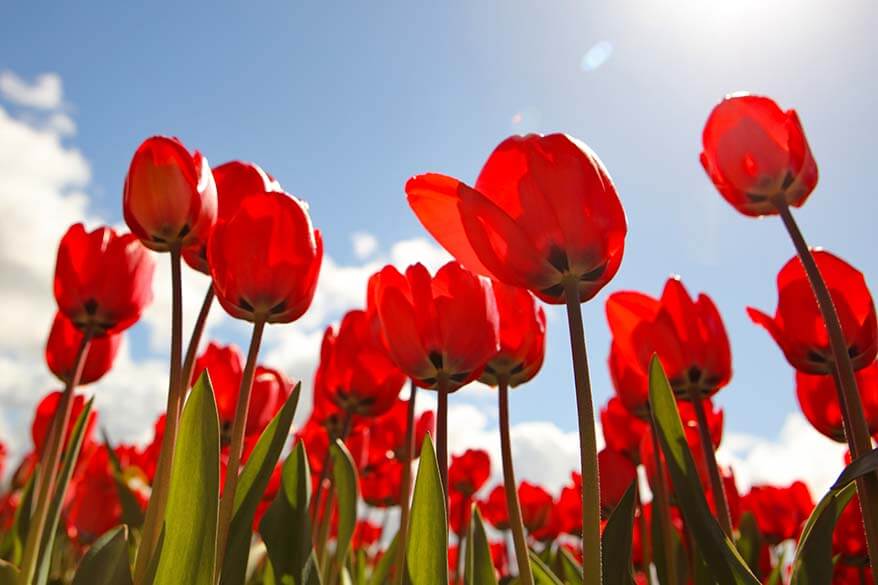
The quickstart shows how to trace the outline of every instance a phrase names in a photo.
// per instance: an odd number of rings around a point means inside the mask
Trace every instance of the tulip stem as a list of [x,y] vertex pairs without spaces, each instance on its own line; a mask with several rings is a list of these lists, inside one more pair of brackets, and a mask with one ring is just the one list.
[[185,390],[179,393],[177,409],[180,410],[186,391],[191,384],[191,379],[197,352],[215,294],[212,281],[206,291],[205,296],[190,337],[182,368],[181,382]]
[[649,419],[653,449],[653,453],[655,469],[655,481],[653,485],[653,509],[654,513],[653,522],[658,521],[661,538],[661,551],[669,583],[674,584],[678,583],[677,566],[670,513],[669,497],[666,490],[667,484],[664,464],[662,460],[656,422],[650,410]]
[[600,513],[600,494],[594,410],[590,381],[586,345],[579,296],[579,280],[573,277],[567,277],[564,281],[565,294],[575,382],[581,462],[583,531],[582,536],[584,585],[600,585],[602,581]]
[[638,527],[640,534],[641,568],[645,575],[647,575],[647,583],[651,582],[650,576],[651,554],[651,547],[647,544],[650,542],[649,537],[649,528],[646,519],[643,495],[639,484],[639,480],[635,480],[635,488],[636,502],[639,514],[638,523]]
[[690,385],[688,391],[690,400],[694,407],[700,439],[709,477],[718,522],[723,532],[729,539],[733,539],[732,524],[727,497],[718,465],[702,396],[700,391],[695,385]]
[[[88,327],[83,333],[76,355],[73,374],[66,384],[55,410],[37,478],[38,485],[35,497],[35,508],[31,519],[22,559],[19,582],[23,585],[29,585],[34,577],[40,555],[40,550],[55,486],[55,482],[71,416],[74,392],[79,383],[84,368],[93,334],[92,328]],[[49,554],[50,550],[43,553]]]
[[170,249],[172,284],[171,349],[169,372],[169,387],[164,430],[152,490],[145,517],[140,547],[137,553],[134,570],[134,582],[138,585],[145,585],[147,575],[164,523],[164,515],[167,502],[180,410],[179,406],[183,395],[181,379],[182,327],[182,297],[181,252],[178,244]]
[[520,585],[535,585],[531,570],[520,505],[517,493],[517,486],[514,471],[511,446],[508,397],[509,391],[508,380],[507,376],[499,376],[498,381],[498,387],[499,397],[498,401],[502,467],[507,507],[509,511],[509,521],[514,543],[516,560],[518,567],[518,577]]
[[232,440],[229,451],[225,482],[219,508],[218,526],[216,576],[220,575],[226,547],[230,525],[234,512],[234,505],[244,441],[252,385],[265,324],[264,318],[257,318],[254,322],[248,354],[237,399],[235,417],[232,430]]
[[[781,217],[809,280],[828,333],[833,359],[833,365],[837,379],[836,384],[843,415],[845,433],[852,456],[855,459],[873,450],[851,359],[833,300],[811,252],[785,199],[780,195],[773,202]],[[878,474],[870,473],[857,480],[857,487],[870,559],[878,559]],[[873,579],[878,583],[878,562],[872,562]]]
[[440,373],[438,377],[437,392],[438,392],[437,411],[437,457],[442,487],[445,498],[446,519],[448,516],[449,511],[448,502],[449,491],[448,484],[448,464],[447,441],[448,411],[448,380],[444,373]]
[[401,482],[400,507],[400,521],[396,560],[395,561],[396,566],[394,581],[396,585],[403,585],[403,581],[405,569],[405,557],[407,546],[411,491],[411,465],[416,448],[415,443],[415,414],[417,387],[412,380],[410,384],[410,394],[407,407],[407,413],[406,432]]

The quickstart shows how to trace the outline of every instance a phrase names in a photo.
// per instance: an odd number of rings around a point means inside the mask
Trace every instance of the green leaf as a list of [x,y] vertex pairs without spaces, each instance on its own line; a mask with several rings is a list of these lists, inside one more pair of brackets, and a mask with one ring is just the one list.
[[559,558],[563,574],[564,581],[569,584],[574,585],[582,585],[583,581],[583,574],[582,567],[566,548],[559,546]]
[[284,463],[281,473],[281,488],[261,521],[260,530],[277,583],[283,583],[285,578],[292,584],[301,585],[308,582],[305,575],[306,568],[313,553],[309,507],[311,484],[310,473],[304,444],[299,440]]
[[424,439],[415,484],[411,511],[409,540],[406,552],[406,566],[409,582],[413,585],[444,585],[448,584],[447,521],[445,505],[445,496],[442,486],[436,457],[431,438],[428,433]]
[[469,527],[467,541],[467,557],[465,579],[466,585],[497,585],[495,570],[485,529],[478,507],[472,506],[472,520]]
[[21,502],[14,514],[13,523],[9,531],[3,535],[3,541],[0,545],[0,558],[14,566],[19,564],[22,559],[23,550],[27,537],[32,509],[35,483],[40,470],[35,469],[25,485],[21,494]]
[[133,528],[142,526],[144,519],[144,514],[136,498],[132,492],[124,478],[124,471],[118,458],[111,445],[108,435],[104,432],[103,437],[113,472],[114,479],[122,510],[122,523],[127,525]]
[[212,585],[215,571],[219,481],[219,427],[217,411],[209,379],[205,373],[196,382],[183,409],[174,453],[164,525],[164,539],[159,555],[154,585],[176,585],[182,583],[194,585]]
[[370,576],[368,583],[370,585],[384,585],[390,582],[390,575],[396,561],[397,550],[399,546],[398,538],[399,538],[398,532],[392,540]]
[[19,572],[16,566],[4,560],[0,560],[0,585],[17,585],[19,576]]
[[791,584],[796,585],[820,585],[831,582],[834,567],[832,551],[832,539],[834,527],[839,516],[856,492],[856,486],[849,483],[840,489],[831,489],[816,506],[803,529],[792,567]]
[[733,544],[723,533],[709,509],[683,429],[672,390],[659,360],[655,355],[650,362],[650,377],[649,399],[652,412],[656,422],[660,445],[664,454],[680,507],[686,524],[697,542],[719,585],[760,585],[738,553]]
[[602,563],[603,585],[632,585],[633,581],[631,560],[636,487],[633,481],[617,506],[610,515],[601,538],[602,544]]
[[287,439],[297,406],[300,393],[300,383],[295,388],[282,407],[262,433],[247,460],[240,475],[235,495],[234,515],[229,528],[229,536],[224,558],[220,583],[224,585],[234,585],[244,582],[246,574],[252,536],[252,526],[256,512]]
[[335,562],[337,567],[342,568],[351,546],[351,541],[356,524],[358,492],[358,480],[356,467],[348,450],[342,441],[337,439],[330,449],[332,464],[333,485],[337,496],[338,506],[338,527],[336,539]]
[[94,398],[90,398],[75,422],[62,458],[61,465],[56,479],[57,483],[50,503],[45,530],[43,534],[34,580],[34,585],[43,585],[47,582],[52,558],[52,553],[57,532],[66,491],[81,450],[88,419],[92,409]]
[[870,472],[878,470],[878,448],[877,448],[851,462],[843,471],[832,486],[831,491],[839,492],[852,482]]
[[668,530],[671,540],[669,552],[673,555],[676,572],[676,582],[672,583],[670,572],[663,544],[664,536],[661,520],[661,516],[654,506],[651,524],[651,541],[653,545],[653,561],[656,568],[659,583],[663,585],[686,585],[688,581],[688,554],[683,546],[679,533],[669,523]]
[[80,562],[72,585],[131,585],[133,582],[130,570],[127,526],[123,525],[109,531],[94,542]]
[[739,536],[736,542],[737,549],[751,570],[757,578],[762,577],[759,573],[759,558],[762,539],[754,515],[748,511],[742,514],[739,523]]
[[529,553],[534,580],[536,585],[563,585],[563,583],[548,567],[543,561],[534,551],[530,550]]

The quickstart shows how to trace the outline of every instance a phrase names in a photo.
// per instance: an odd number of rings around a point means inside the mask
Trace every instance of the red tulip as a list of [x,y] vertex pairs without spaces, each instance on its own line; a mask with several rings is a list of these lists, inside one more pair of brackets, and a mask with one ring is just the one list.
[[406,185],[409,204],[425,227],[455,258],[472,271],[511,285],[526,288],[548,303],[564,304],[564,281],[574,278],[579,282],[579,300],[583,302],[591,298],[615,275],[621,262],[627,228],[624,212],[611,179],[597,155],[584,143],[563,134],[546,135],[513,136],[501,143],[489,157],[473,188],[451,177],[437,174],[425,174],[410,179]]
[[461,539],[468,531],[471,514],[471,509],[473,501],[471,495],[452,491],[449,497],[448,519],[450,531]]
[[507,576],[509,572],[508,565],[509,561],[505,542],[489,542],[489,547],[490,553],[495,570],[500,578]]
[[498,350],[499,321],[490,283],[452,262],[442,266],[433,278],[422,264],[411,265],[403,276],[391,265],[373,275],[369,282],[370,305],[378,316],[386,346],[398,367],[420,387],[436,388],[440,376],[446,376],[449,393],[479,377],[486,363]]
[[537,303],[532,294],[525,290],[496,282],[492,284],[500,323],[499,334],[500,350],[487,364],[480,381],[493,386],[498,385],[500,375],[505,378],[512,388],[533,378],[542,366],[545,352],[545,341],[546,319],[544,310]]
[[[83,333],[69,320],[61,312],[57,312],[50,331],[45,350],[45,358],[50,371],[60,380],[65,383],[70,383],[74,375],[78,351],[82,342]],[[121,341],[121,334],[109,334],[93,340],[90,344],[79,381],[79,385],[85,385],[95,382],[104,376],[111,369]]]
[[[67,524],[67,533],[69,538],[81,546],[89,544],[122,521],[122,507],[116,480],[111,472],[109,457],[106,446],[101,446],[90,456],[82,472],[71,485],[70,501],[65,516]],[[145,508],[148,497],[140,490],[135,488],[131,490],[141,508]]]
[[850,564],[868,563],[868,555],[867,544],[864,536],[862,516],[858,498],[855,493],[851,499],[838,517],[833,534],[833,553],[841,556],[840,562],[846,562]]
[[[50,393],[43,398],[37,406],[31,429],[35,450],[42,460],[48,434],[61,397],[62,392],[56,391]],[[71,435],[76,422],[85,407],[85,398],[81,395],[74,395],[71,407],[71,413],[62,448],[66,450]],[[89,415],[84,432],[82,453],[89,450],[84,446],[91,442],[91,436],[96,423],[97,413],[92,411]]]
[[605,447],[598,455],[599,470],[601,479],[600,494],[602,513],[607,518],[621,500],[630,486],[637,476],[636,466],[628,457],[620,452]]
[[554,502],[552,495],[538,485],[524,481],[519,484],[517,491],[522,513],[522,521],[526,530],[533,536],[539,539],[537,535],[550,523]]
[[[257,164],[238,161],[230,161],[214,168],[212,172],[216,184],[217,206],[216,220],[228,219],[238,208],[242,200],[248,195],[282,190],[278,182],[272,178],[261,168]],[[183,257],[192,268],[209,275],[210,271],[207,259],[206,237],[198,247],[189,247],[183,250]]]
[[268,192],[245,198],[230,218],[218,220],[209,242],[208,257],[217,297],[227,312],[234,317],[250,321],[264,320],[270,323],[290,323],[302,316],[310,305],[314,295],[323,255],[322,239],[319,230],[313,230],[305,203],[286,193]]
[[814,503],[806,486],[801,481],[795,481],[787,488],[765,485],[752,487],[749,493],[742,498],[741,503],[742,510],[752,512],[762,535],[769,544],[775,545],[789,539],[797,539],[801,529],[814,507]]
[[678,278],[672,278],[667,281],[660,299],[654,299],[641,293],[625,291],[612,294],[606,302],[607,318],[613,334],[610,362],[611,375],[618,395],[627,408],[639,416],[644,416],[648,405],[648,371],[650,359],[654,354],[658,355],[674,390],[683,397],[688,397],[688,389],[694,386],[703,396],[710,396],[729,382],[731,375],[731,359],[729,342],[719,313],[710,297],[702,293],[694,302]]
[[368,549],[375,545],[380,540],[382,532],[382,527],[367,520],[358,520],[355,527],[352,539],[352,546],[354,550],[361,550]]
[[[238,349],[234,345],[224,346],[211,342],[195,363],[191,384],[195,382],[206,369],[208,373],[215,396],[224,444],[228,442],[235,416],[242,375],[242,360]],[[245,431],[245,436],[255,436],[260,434],[281,407],[291,391],[291,384],[278,371],[258,365],[254,376]]]
[[7,533],[14,526],[16,513],[21,502],[22,492],[9,490],[0,497],[0,531]]
[[152,299],[151,287],[155,261],[132,234],[118,235],[113,229],[105,227],[87,233],[82,223],[69,227],[59,244],[54,279],[54,295],[60,311],[80,329],[95,328],[95,335],[120,332],[134,324]]
[[834,565],[831,585],[874,585],[874,579],[868,563],[858,562],[848,564],[844,559],[840,559]]
[[784,112],[771,98],[744,94],[734,94],[727,97],[713,109],[703,131],[703,151],[700,158],[705,170],[722,196],[741,213],[750,216],[777,214],[771,199],[781,197],[790,205],[800,207],[817,185],[818,171],[795,109]]
[[507,530],[510,526],[509,516],[507,502],[503,485],[498,485],[490,491],[486,499],[478,502],[479,510],[484,519],[492,525],[496,530]]
[[483,486],[490,476],[491,462],[490,457],[486,451],[478,449],[468,449],[462,454],[453,456],[449,467],[448,476],[450,491],[459,493],[468,497],[474,495]]
[[[404,459],[406,448],[406,439],[408,408],[409,402],[405,400],[397,399],[395,403],[387,413],[373,420],[369,426],[370,449],[376,450],[400,460]],[[418,458],[421,446],[427,433],[433,433],[435,425],[435,415],[433,411],[425,411],[415,420],[414,441],[415,452],[412,457]]]
[[[790,364],[799,371],[811,374],[828,374],[833,372],[833,358],[825,325],[804,270],[798,258],[794,256],[780,271],[777,278],[779,300],[774,319],[756,309],[748,308],[748,313],[752,320],[766,329],[780,346]],[[861,273],[841,259],[824,250],[813,250],[813,256],[829,290],[838,315],[854,368],[858,370],[873,364],[878,354],[878,322],[871,294]]]
[[[796,372],[796,394],[803,413],[814,428],[834,441],[845,443],[845,438],[842,413],[838,400],[838,393],[833,377],[829,375],[812,375]],[[871,434],[878,432],[878,362],[873,362],[856,373],[857,387],[863,407],[863,411]]]
[[319,367],[322,378],[321,390],[327,392],[327,398],[351,416],[375,417],[386,413],[393,407],[406,380],[405,374],[399,370],[389,356],[378,333],[372,327],[365,311],[355,310],[345,314],[338,329],[331,326],[326,330],[323,340]]
[[269,479],[269,482],[262,496],[255,512],[252,527],[253,532],[258,532],[264,515],[271,505],[282,487],[282,474],[283,464],[277,464]]
[[556,506],[561,531],[567,534],[577,536],[582,534],[582,475],[578,472],[571,472],[571,482],[563,487]]
[[370,465],[359,475],[360,483],[360,492],[364,502],[370,506],[384,508],[394,506],[398,506],[400,502],[402,465],[398,460],[385,458],[375,465]]
[[648,430],[648,423],[632,414],[624,406],[618,397],[612,397],[601,411],[600,416],[602,430],[607,447],[624,454],[635,463],[639,462],[639,456],[640,444],[643,436]]
[[0,442],[0,481],[2,481],[4,475],[6,463],[8,452],[6,447],[4,443]]
[[170,251],[174,246],[184,249],[188,247],[200,247],[207,239],[216,219],[217,207],[217,193],[214,179],[207,161],[198,151],[192,155],[178,139],[160,136],[154,136],[144,141],[134,154],[125,181],[123,201],[124,218],[132,232],[148,247],[157,251]]

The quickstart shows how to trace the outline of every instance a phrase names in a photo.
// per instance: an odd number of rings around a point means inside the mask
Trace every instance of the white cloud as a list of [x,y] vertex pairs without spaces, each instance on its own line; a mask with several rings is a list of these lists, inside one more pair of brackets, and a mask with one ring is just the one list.
[[0,95],[12,103],[32,108],[49,110],[59,108],[63,103],[63,91],[61,77],[54,73],[39,74],[31,83],[10,71],[2,71],[0,75]]
[[367,232],[358,231],[351,234],[353,249],[355,255],[358,259],[363,260],[368,258],[377,250],[378,242],[374,235]]

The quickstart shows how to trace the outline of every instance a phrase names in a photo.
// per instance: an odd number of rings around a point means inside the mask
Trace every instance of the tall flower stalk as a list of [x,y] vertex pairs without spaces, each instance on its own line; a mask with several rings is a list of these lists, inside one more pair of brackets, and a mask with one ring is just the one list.
[[417,387],[412,380],[410,387],[410,394],[407,405],[406,424],[403,455],[400,497],[400,515],[398,543],[395,563],[394,584],[403,585],[405,566],[405,557],[408,546],[408,536],[412,481],[411,467],[415,450],[415,420]]

